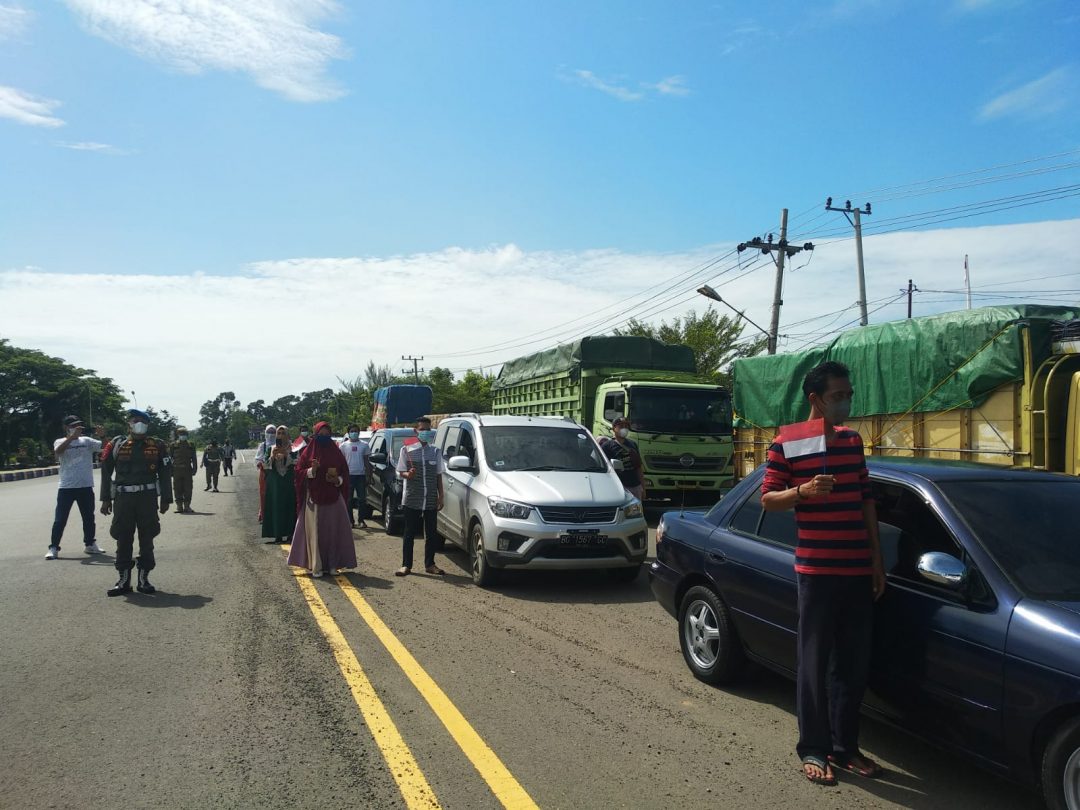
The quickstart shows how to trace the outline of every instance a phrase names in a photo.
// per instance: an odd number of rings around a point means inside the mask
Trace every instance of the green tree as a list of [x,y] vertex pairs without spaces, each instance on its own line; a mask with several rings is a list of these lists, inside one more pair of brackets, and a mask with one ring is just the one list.
[[246,410],[236,410],[231,414],[227,428],[226,437],[237,448],[246,448],[251,446],[251,431],[261,432],[262,425],[256,422]]
[[208,442],[212,440],[222,442],[226,435],[229,422],[232,415],[241,408],[241,404],[232,391],[221,392],[216,398],[205,402],[200,409],[199,438],[200,442]]
[[710,306],[700,317],[693,309],[682,318],[675,318],[670,323],[663,321],[658,325],[648,324],[633,318],[625,327],[614,330],[616,335],[634,335],[654,338],[670,344],[685,345],[694,350],[698,376],[705,380],[730,387],[731,381],[731,364],[736,359],[755,355],[766,349],[766,337],[742,338],[745,325],[740,319],[721,315]]
[[373,391],[378,388],[391,384],[397,379],[389,365],[377,366],[373,361],[369,361],[364,373],[364,382],[365,386],[369,391]]

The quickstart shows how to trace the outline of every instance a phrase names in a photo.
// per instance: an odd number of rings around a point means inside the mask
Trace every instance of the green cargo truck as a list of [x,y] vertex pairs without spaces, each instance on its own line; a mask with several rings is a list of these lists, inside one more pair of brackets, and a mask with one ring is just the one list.
[[686,346],[670,345],[650,338],[631,336],[591,336],[505,363],[493,387],[494,414],[568,416],[591,430],[596,437],[610,436],[612,419],[627,415],[631,425],[630,438],[637,442],[643,459],[648,499],[712,500],[731,486],[733,480],[731,395],[724,388],[698,381],[693,351]]

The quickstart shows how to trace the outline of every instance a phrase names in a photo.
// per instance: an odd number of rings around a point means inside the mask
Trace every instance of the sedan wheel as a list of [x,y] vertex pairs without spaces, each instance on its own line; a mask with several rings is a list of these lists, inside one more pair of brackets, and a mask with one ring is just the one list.
[[731,681],[738,675],[744,660],[740,643],[736,636],[726,607],[713,590],[704,586],[695,586],[688,591],[683,600],[680,611],[680,644],[686,663],[697,678],[707,683],[715,684]]
[[476,522],[470,531],[470,539],[469,543],[471,562],[472,579],[477,586],[488,587],[495,583],[498,572],[489,566],[486,559],[482,527]]
[[381,509],[382,515],[382,521],[385,533],[389,535],[396,535],[400,530],[401,519],[394,516],[392,507],[388,496],[384,496]]
[[1043,794],[1047,805],[1052,810],[1080,810],[1080,718],[1074,718],[1066,724],[1053,736],[1044,753],[1041,776]]

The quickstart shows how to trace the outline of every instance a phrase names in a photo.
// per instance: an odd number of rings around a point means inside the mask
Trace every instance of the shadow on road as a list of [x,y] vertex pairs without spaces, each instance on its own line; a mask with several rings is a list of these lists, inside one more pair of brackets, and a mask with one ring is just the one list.
[[379,577],[371,576],[357,572],[349,571],[342,571],[339,575],[344,577],[352,584],[360,590],[379,589],[386,590],[391,588],[393,584],[390,580]]
[[159,589],[153,594],[143,594],[136,591],[125,595],[126,602],[137,604],[142,607],[167,608],[198,609],[213,601],[212,597],[207,597],[199,595],[185,595],[172,593]]

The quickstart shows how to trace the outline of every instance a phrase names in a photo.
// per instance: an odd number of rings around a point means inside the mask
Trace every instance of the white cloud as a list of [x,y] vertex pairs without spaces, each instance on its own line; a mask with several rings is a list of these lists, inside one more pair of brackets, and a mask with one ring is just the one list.
[[[222,391],[233,390],[243,402],[336,386],[338,379],[359,376],[369,360],[399,368],[401,354],[424,355],[424,367],[496,368],[501,361],[581,335],[601,332],[631,315],[658,321],[709,305],[692,291],[707,282],[758,324],[769,324],[773,270],[769,263],[738,280],[739,271],[719,275],[727,261],[703,275],[688,272],[734,247],[724,244],[669,254],[628,254],[611,248],[578,252],[527,252],[509,244],[479,251],[452,247],[438,252],[390,257],[302,258],[254,263],[229,276],[183,275],[66,274],[28,267],[0,272],[0,299],[5,302],[4,335],[16,345],[37,348],[113,377],[124,388],[138,390],[140,403],[167,409],[187,422],[196,422],[199,405]],[[970,252],[973,286],[999,292],[1026,288],[1029,301],[1042,289],[1080,289],[1080,267],[1062,267],[1059,256],[1080,254],[1080,220],[905,233],[865,238],[868,301],[894,304],[870,315],[873,323],[905,316],[899,291],[911,277],[923,290],[951,290],[949,294],[923,292],[915,297],[916,315],[962,307],[963,255]],[[785,282],[781,348],[794,349],[824,330],[857,320],[853,243],[845,241],[820,246],[809,266],[801,267],[803,253]],[[55,290],[97,305],[73,310],[42,330],[40,315],[55,306]],[[341,305],[350,301],[378,302],[379,324],[366,323]],[[1042,295],[1042,301],[1074,305],[1080,294]],[[654,286],[678,293],[646,293],[638,305],[621,299]],[[388,325],[409,316],[408,338]],[[799,321],[844,309],[848,311],[805,324]],[[1073,270],[1071,279],[1034,280]],[[123,312],[123,329],[108,313]],[[456,354],[485,347],[486,354]],[[762,257],[743,255],[743,266]],[[629,308],[620,318],[604,319]]]
[[180,71],[194,74],[207,70],[247,73],[260,85],[295,101],[309,102],[330,100],[342,96],[342,90],[326,76],[327,63],[346,54],[340,38],[316,29],[316,22],[339,11],[337,0],[131,0],[65,0],[89,32]]
[[86,151],[118,155],[126,154],[125,151],[109,144],[94,142],[68,142],[58,141],[55,145],[62,148],[79,151]]
[[662,95],[685,96],[690,94],[690,90],[686,85],[686,81],[684,77],[680,75],[674,75],[663,79],[657,83],[646,86]]
[[1071,68],[1062,66],[1037,79],[1000,95],[982,106],[978,114],[979,120],[986,121],[1006,117],[1039,118],[1054,114],[1076,102],[1076,90]]
[[579,69],[572,73],[580,85],[597,90],[624,102],[639,101],[644,97],[643,93],[632,90],[624,86],[598,77],[592,71]]
[[8,118],[21,124],[54,128],[64,126],[65,122],[51,113],[60,105],[59,101],[34,96],[16,88],[5,86],[0,86],[0,118]]
[[18,6],[0,5],[0,40],[11,39],[21,35],[27,29],[31,16],[30,12]]
[[678,75],[669,76],[654,83],[640,82],[637,89],[632,89],[625,84],[612,79],[603,79],[590,70],[578,69],[569,74],[559,73],[562,79],[603,93],[625,102],[635,102],[643,100],[649,92],[664,96],[686,96],[690,94],[685,77]]

